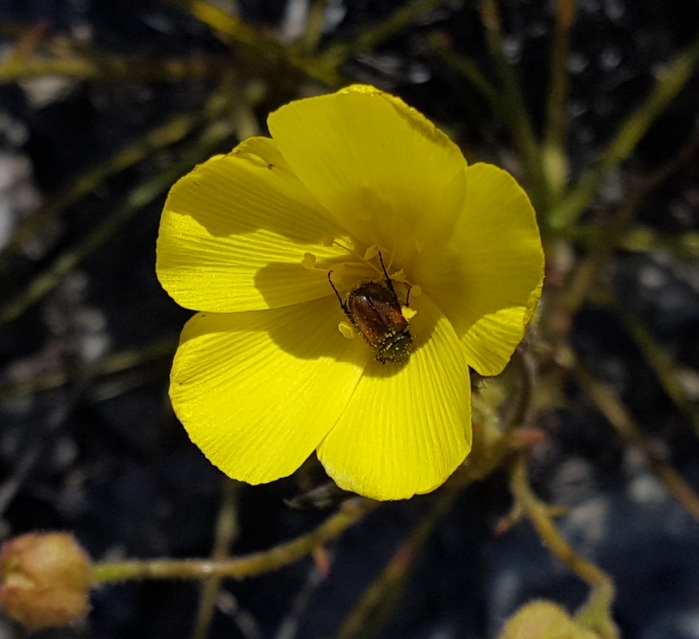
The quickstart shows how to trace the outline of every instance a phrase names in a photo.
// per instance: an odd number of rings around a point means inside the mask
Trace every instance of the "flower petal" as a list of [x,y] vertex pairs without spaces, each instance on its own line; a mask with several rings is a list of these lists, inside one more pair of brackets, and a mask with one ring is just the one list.
[[215,465],[230,477],[254,484],[271,481],[293,473],[313,451],[339,418],[353,393],[371,351],[359,340],[346,340],[337,329],[339,314],[336,301],[329,298],[278,309],[229,314],[197,314],[185,325],[171,374],[170,396],[175,411],[193,441]]
[[544,256],[534,211],[524,191],[508,173],[492,165],[479,163],[466,168],[466,194],[462,214],[451,238],[443,244],[427,244],[411,275],[447,316],[466,347],[469,364],[483,375],[495,375],[502,371],[517,344],[521,341],[540,295],[543,278]]
[[429,492],[444,482],[464,459],[471,447],[470,389],[468,368],[462,344],[448,321],[426,297],[419,298],[418,312],[411,325],[416,341],[416,348],[403,368],[371,361],[340,420],[325,438],[318,449],[318,456],[328,473],[340,487],[372,498],[384,500],[408,498],[417,493]]
[[295,101],[282,107],[268,117],[268,126],[279,149],[291,168],[315,197],[351,235],[368,245],[376,244],[393,251],[396,260],[406,267],[401,250],[414,250],[414,243],[424,241],[436,233],[447,233],[455,221],[456,206],[462,199],[462,178],[466,162],[459,148],[427,119],[401,100],[370,86],[355,85],[336,93]]
[[522,339],[540,297],[543,284],[543,278],[532,293],[526,306],[511,307],[484,316],[471,326],[464,336],[462,341],[467,353],[469,364],[482,375],[490,376],[499,374],[509,361],[514,351]]
[[338,249],[330,249],[322,245],[324,235],[342,235],[327,214],[292,173],[270,139],[257,137],[246,140],[229,154],[215,156],[178,181],[169,194],[162,216],[158,240],[156,269],[161,284],[178,303],[187,308],[211,312],[232,312],[279,307],[318,298],[330,294],[325,272],[305,270],[301,264],[305,252],[311,252],[320,260],[327,260],[338,254]]

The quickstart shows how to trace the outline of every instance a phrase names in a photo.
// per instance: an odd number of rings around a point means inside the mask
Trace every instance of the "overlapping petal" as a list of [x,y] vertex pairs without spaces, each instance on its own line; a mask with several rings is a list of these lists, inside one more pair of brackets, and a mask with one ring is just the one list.
[[450,324],[429,299],[423,296],[420,300],[419,311],[411,326],[418,337],[417,346],[406,365],[400,369],[373,361],[369,364],[340,420],[324,439],[318,450],[318,456],[329,474],[340,487],[380,500],[408,498],[417,493],[425,493],[441,485],[463,460],[471,449],[471,429],[469,373],[463,346]]
[[535,214],[525,193],[508,173],[492,165],[475,163],[466,170],[466,192],[463,208],[449,240],[442,245],[427,244],[417,263],[413,276],[447,316],[462,339],[469,356],[469,364],[483,375],[494,375],[500,373],[523,336],[541,290],[544,260]]
[[197,314],[185,326],[172,368],[170,394],[174,409],[193,441],[215,465],[231,477],[254,484],[270,481],[293,473],[313,451],[342,414],[356,388],[370,353],[361,340],[342,339],[337,329],[338,313],[336,300],[328,298],[278,309],[229,314]]
[[422,115],[398,99],[372,87],[354,86],[337,93],[296,101],[284,106],[269,116],[268,126],[279,149],[293,171],[315,197],[351,235],[366,244],[378,244],[394,252],[397,261],[402,261],[403,255],[414,243],[427,241],[437,234],[443,238],[455,221],[455,208],[463,199],[463,172],[466,162],[458,147]]
[[162,285],[179,304],[190,309],[211,312],[231,312],[273,308],[319,298],[328,294],[327,280],[322,272],[309,273],[301,264],[305,252],[311,252],[320,260],[337,257],[337,250],[323,247],[323,236],[342,236],[342,232],[291,171],[269,138],[249,138],[229,154],[212,158],[178,181],[169,194],[162,216],[157,246],[157,273]]

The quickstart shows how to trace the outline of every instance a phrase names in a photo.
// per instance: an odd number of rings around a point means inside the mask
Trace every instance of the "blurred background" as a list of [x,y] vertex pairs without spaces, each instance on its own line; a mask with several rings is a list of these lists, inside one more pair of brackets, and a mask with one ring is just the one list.
[[[0,531],[3,538],[34,530],[71,530],[95,560],[258,552],[314,529],[338,506],[299,496],[327,481],[313,458],[292,478],[256,488],[229,483],[189,442],[166,399],[169,368],[187,312],[177,307],[156,281],[154,246],[167,188],[197,163],[253,134],[265,134],[266,113],[291,99],[332,90],[353,82],[371,83],[405,98],[452,136],[469,160],[490,161],[514,172],[535,202],[547,251],[547,280],[538,318],[522,351],[518,388],[520,437],[505,421],[513,409],[508,377],[501,381],[500,418],[477,412],[476,438],[490,427],[508,435],[504,446],[445,502],[444,492],[380,506],[320,551],[267,575],[210,585],[205,597],[200,583],[156,581],[104,586],[93,593],[90,618],[73,628],[41,631],[35,637],[280,639],[340,637],[463,639],[495,637],[512,611],[533,598],[553,599],[573,611],[586,601],[590,587],[551,553],[513,505],[508,468],[526,450],[529,481],[540,499],[556,507],[554,523],[575,550],[611,576],[617,588],[612,611],[622,637],[630,639],[699,639],[699,380],[699,9],[695,0],[210,0],[0,0]],[[25,636],[10,620],[0,617],[0,638]]]

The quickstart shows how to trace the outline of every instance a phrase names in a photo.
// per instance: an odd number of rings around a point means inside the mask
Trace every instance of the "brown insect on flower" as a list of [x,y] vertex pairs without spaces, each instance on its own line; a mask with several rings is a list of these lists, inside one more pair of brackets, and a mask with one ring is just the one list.
[[[380,250],[378,255],[385,278],[384,283],[372,281],[361,282],[351,290],[345,302],[331,280],[332,270],[328,274],[328,279],[340,303],[342,309],[352,324],[358,329],[375,352],[376,359],[380,362],[403,363],[409,360],[413,338],[409,331],[409,325],[402,311],[402,307],[384,264]],[[409,290],[405,305],[409,303]]]

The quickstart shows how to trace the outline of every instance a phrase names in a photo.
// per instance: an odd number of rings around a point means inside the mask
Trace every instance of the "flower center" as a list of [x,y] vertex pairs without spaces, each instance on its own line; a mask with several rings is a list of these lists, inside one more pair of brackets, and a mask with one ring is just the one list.
[[[406,279],[402,269],[391,273],[384,258],[384,253],[376,246],[370,246],[361,257],[340,243],[332,241],[355,259],[340,263],[327,271],[328,281],[348,321],[340,322],[339,329],[343,336],[351,338],[360,332],[373,351],[377,360],[382,363],[405,363],[409,358],[413,340],[408,321],[415,315],[415,311],[409,308],[409,298],[413,287]],[[303,261],[305,267],[315,268],[315,257],[307,253]],[[337,288],[349,289],[343,296]],[[353,283],[350,287],[345,287],[348,281]]]

